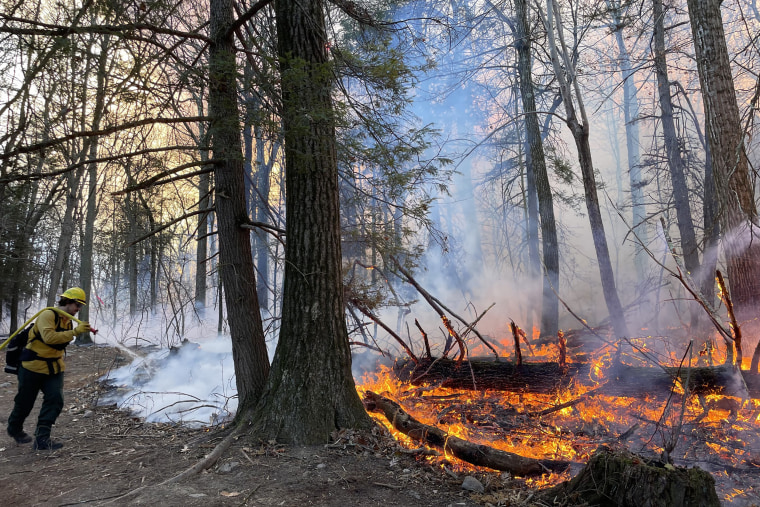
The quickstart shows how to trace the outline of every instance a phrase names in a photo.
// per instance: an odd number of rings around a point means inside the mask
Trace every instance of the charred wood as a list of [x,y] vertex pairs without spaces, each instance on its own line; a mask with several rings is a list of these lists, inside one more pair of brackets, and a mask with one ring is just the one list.
[[[568,387],[572,381],[583,383],[587,379],[592,366],[587,363],[567,363],[564,367],[554,362],[524,362],[519,365],[513,362],[495,361],[484,358],[459,361],[443,358],[434,359],[422,358],[416,363],[409,360],[397,360],[393,368],[398,379],[416,385],[433,384],[448,388],[463,389],[494,390],[546,394]],[[605,372],[606,385],[594,394],[619,397],[666,396],[677,386],[688,382],[688,394],[715,394],[741,397],[760,398],[760,375],[737,371],[730,365],[685,368],[669,367],[637,367],[620,364]]]
[[567,386],[574,378],[581,368],[589,369],[588,365],[569,363],[565,369],[553,362],[516,364],[512,362],[494,361],[485,359],[460,362],[444,358],[432,359],[422,358],[416,364],[408,360],[398,360],[394,366],[394,372],[400,380],[409,382],[414,385],[420,385],[428,383],[438,384],[442,387],[464,389],[488,389],[540,393],[550,393]]
[[364,399],[364,404],[368,411],[382,413],[395,428],[414,440],[442,449],[459,459],[475,465],[502,471],[507,471],[516,476],[525,476],[538,475],[552,471],[563,471],[568,468],[569,463],[564,461],[542,460],[526,457],[478,444],[472,443],[447,433],[439,428],[421,423],[405,412],[400,405],[389,399],[372,392],[366,392]]

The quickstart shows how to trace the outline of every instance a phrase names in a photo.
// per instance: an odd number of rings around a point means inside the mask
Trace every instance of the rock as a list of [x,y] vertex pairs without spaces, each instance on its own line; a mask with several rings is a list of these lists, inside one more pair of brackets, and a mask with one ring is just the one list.
[[217,472],[217,473],[222,474],[226,474],[231,472],[241,464],[237,461],[231,461],[223,464],[218,467]]
[[643,457],[624,451],[618,451],[602,446],[593,454],[588,463],[573,479],[538,493],[535,499],[551,505],[555,499],[562,499],[563,505],[592,505],[600,507],[720,507],[713,477],[705,471],[698,468],[684,468],[649,460]]
[[485,489],[483,485],[480,481],[475,478],[471,476],[467,476],[464,480],[461,487],[465,490],[479,493],[483,493]]

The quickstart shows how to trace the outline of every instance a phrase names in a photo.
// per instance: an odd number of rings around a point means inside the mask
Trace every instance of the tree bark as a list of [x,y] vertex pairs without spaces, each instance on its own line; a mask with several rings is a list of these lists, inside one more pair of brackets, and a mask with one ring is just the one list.
[[331,97],[333,74],[329,60],[323,3],[319,0],[280,0],[275,3],[282,96],[285,162],[287,238],[280,336],[267,389],[262,402],[252,413],[254,428],[263,437],[294,444],[314,444],[327,442],[334,429],[370,427],[371,422],[356,391],[351,369],[351,357],[344,313],[344,298],[342,282],[338,174],[333,106]]
[[269,363],[257,296],[249,232],[241,226],[249,221],[245,200],[245,188],[237,93],[237,68],[233,34],[229,29],[234,21],[233,0],[210,0],[210,35],[212,40],[209,50],[209,114],[211,118],[209,131],[214,165],[216,214],[219,243],[219,265],[231,335],[238,394],[238,416],[257,402],[264,389],[269,371]]
[[760,301],[760,242],[757,236],[758,216],[754,198],[754,187],[750,178],[741,123],[720,10],[722,0],[687,0],[688,8],[695,48],[705,113],[705,119],[713,167],[718,205],[718,217],[721,227],[730,288],[740,320],[755,316],[752,312]]

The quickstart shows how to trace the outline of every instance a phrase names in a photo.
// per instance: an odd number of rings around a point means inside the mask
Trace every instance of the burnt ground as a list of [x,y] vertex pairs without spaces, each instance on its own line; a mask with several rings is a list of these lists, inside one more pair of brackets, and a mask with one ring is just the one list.
[[[224,429],[191,429],[174,425],[146,423],[112,406],[98,406],[97,402],[106,387],[98,379],[123,361],[117,349],[96,346],[86,347],[71,346],[68,351],[66,379],[64,387],[65,407],[53,431],[53,438],[65,444],[59,451],[33,451],[31,444],[17,445],[3,431],[0,443],[0,475],[3,479],[0,494],[0,504],[17,506],[121,505],[144,504],[170,506],[258,505],[263,506],[437,506],[518,505],[529,495],[519,483],[488,474],[475,475],[486,487],[485,495],[462,490],[464,476],[427,463],[404,451],[382,430],[364,434],[343,433],[333,446],[291,447],[256,441],[249,437],[240,438],[207,470],[175,483],[161,485],[202,460],[227,435]],[[17,386],[15,377],[4,373],[0,380],[0,416],[4,424],[11,409]],[[33,431],[40,400],[25,427],[27,432]]]

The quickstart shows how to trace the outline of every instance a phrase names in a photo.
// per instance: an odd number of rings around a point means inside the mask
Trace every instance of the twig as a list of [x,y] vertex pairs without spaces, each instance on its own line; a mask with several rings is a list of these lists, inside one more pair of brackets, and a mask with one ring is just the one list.
[[371,345],[363,342],[352,341],[348,341],[350,346],[355,346],[364,347],[379,353],[384,356],[387,357],[391,357],[388,353],[376,346]]

